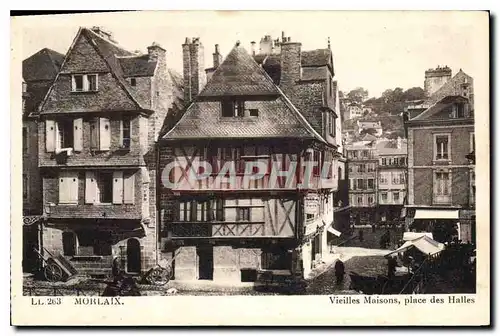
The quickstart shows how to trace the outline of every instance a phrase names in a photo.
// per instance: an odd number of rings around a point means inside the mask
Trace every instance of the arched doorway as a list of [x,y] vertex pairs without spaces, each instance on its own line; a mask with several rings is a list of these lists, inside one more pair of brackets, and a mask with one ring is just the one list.
[[127,272],[130,273],[140,273],[141,269],[141,248],[140,243],[136,238],[132,238],[127,240]]

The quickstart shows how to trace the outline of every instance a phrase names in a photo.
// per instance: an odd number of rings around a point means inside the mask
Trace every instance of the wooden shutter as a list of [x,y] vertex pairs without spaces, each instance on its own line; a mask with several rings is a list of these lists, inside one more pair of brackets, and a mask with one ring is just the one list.
[[73,124],[74,129],[73,133],[74,139],[74,150],[79,152],[83,150],[83,119],[81,118],[76,118],[78,119],[74,119]]
[[99,148],[99,118],[95,118],[90,121],[91,132],[91,149],[96,150],[100,149]]
[[61,172],[59,175],[59,203],[68,203],[70,199],[70,192],[69,188],[70,186],[68,182],[68,176],[66,172]]
[[123,178],[124,183],[123,184],[123,203],[128,204],[133,204],[134,202],[135,188],[135,174],[127,174],[127,176]]
[[74,203],[78,203],[78,184],[79,186],[78,172],[70,172],[67,178],[69,187],[69,202]]
[[55,150],[56,131],[55,122],[54,120],[47,120],[45,121],[46,133],[46,139],[45,137],[46,145],[46,151],[49,152],[54,152]]
[[111,134],[109,119],[105,118],[100,118],[99,121],[99,138],[100,142],[99,147],[100,150],[109,150],[110,148],[111,137],[110,132]]
[[123,178],[123,172],[121,171],[114,171],[113,174],[113,203],[116,204],[122,204],[123,200],[123,185],[124,187]]
[[85,203],[89,204],[93,204],[96,203],[97,197],[97,185],[95,176],[94,172],[87,171],[86,173],[85,190]]

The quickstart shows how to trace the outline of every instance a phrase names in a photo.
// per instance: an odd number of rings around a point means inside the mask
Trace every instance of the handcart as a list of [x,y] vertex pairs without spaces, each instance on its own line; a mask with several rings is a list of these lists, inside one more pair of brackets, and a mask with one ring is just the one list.
[[41,260],[42,264],[42,268],[45,279],[51,282],[66,281],[78,273],[76,269],[73,266],[65,257],[60,254],[53,254],[43,247],[43,253],[35,248],[34,250],[39,256]]

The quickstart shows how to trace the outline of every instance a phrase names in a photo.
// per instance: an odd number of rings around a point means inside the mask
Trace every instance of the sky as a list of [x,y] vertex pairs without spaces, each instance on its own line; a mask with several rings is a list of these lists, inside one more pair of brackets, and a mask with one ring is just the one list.
[[478,48],[478,22],[483,12],[424,12],[312,11],[300,12],[246,11],[208,12],[154,11],[142,12],[61,15],[25,17],[18,22],[22,27],[20,33],[22,39],[20,55],[24,59],[46,47],[65,54],[69,48],[80,26],[100,26],[113,33],[114,39],[122,46],[130,51],[139,50],[143,53],[152,42],[156,42],[166,49],[168,66],[182,72],[182,44],[186,37],[199,37],[205,48],[205,68],[211,67],[214,45],[219,44],[221,53],[225,56],[238,40],[249,51],[251,41],[259,42],[264,35],[270,35],[274,38],[280,37],[282,31],[294,41],[302,43],[302,50],[326,48],[329,36],[333,54],[336,79],[342,91],[347,92],[357,87],[368,89],[370,98],[380,96],[384,90],[399,87],[406,89],[417,86],[423,87],[425,69],[448,65],[454,74],[461,69],[473,77],[481,69],[474,51]]

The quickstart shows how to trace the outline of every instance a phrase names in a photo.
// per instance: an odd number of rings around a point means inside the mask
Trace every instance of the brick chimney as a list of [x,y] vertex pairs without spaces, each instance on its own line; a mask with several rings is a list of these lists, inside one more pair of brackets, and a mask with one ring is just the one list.
[[182,46],[183,52],[183,66],[184,88],[184,100],[186,104],[189,104],[199,93],[206,83],[206,76],[204,68],[204,48],[198,37],[193,38],[186,38],[185,42]]
[[283,41],[281,44],[281,71],[280,86],[283,91],[287,94],[293,94],[293,88],[296,82],[300,80],[301,76],[301,42],[291,42],[290,36],[289,38],[283,37]]
[[156,61],[161,62],[165,61],[166,57],[166,50],[159,45],[158,43],[154,42],[149,46],[147,48],[149,57],[149,61],[154,62]]
[[222,63],[222,56],[220,53],[219,49],[219,45],[217,44],[215,44],[215,50],[213,54],[213,68],[217,69],[216,68]]

